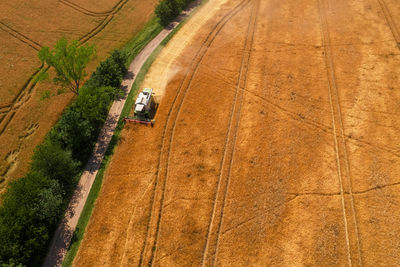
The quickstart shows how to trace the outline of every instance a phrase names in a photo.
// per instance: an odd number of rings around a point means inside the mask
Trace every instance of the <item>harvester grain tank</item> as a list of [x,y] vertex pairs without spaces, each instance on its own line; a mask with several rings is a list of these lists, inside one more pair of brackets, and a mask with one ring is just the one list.
[[134,115],[135,116],[130,116],[125,118],[125,121],[138,123],[149,124],[153,126],[154,122],[154,120],[152,119],[156,105],[154,101],[153,94],[153,89],[151,88],[144,88],[142,92],[140,92],[135,102]]

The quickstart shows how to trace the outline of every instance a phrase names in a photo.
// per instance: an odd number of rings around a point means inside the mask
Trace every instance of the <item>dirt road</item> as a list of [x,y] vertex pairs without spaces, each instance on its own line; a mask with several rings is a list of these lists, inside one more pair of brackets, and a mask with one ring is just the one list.
[[[400,260],[399,192],[400,154],[399,120],[400,116],[400,51],[399,46],[400,4],[393,0],[344,1],[310,0],[243,0],[216,1],[210,0],[182,30],[196,32],[188,39],[180,33],[171,41],[188,43],[181,51],[172,46],[167,47],[163,57],[154,64],[144,86],[168,85],[159,91],[163,96],[154,128],[127,126],[106,177],[84,240],[75,262],[76,266],[108,265],[205,266],[305,266],[396,266]],[[168,66],[174,75],[159,75],[161,66]]]

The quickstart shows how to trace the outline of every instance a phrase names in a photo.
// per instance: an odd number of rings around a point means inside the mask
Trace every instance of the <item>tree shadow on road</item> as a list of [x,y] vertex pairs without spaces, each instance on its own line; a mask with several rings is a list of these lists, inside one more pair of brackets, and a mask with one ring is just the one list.
[[95,147],[94,151],[88,161],[85,168],[85,172],[88,172],[92,174],[100,169],[101,163],[106,152],[111,139],[114,133],[114,129],[118,122],[119,116],[120,115],[116,114],[108,117],[101,131]]

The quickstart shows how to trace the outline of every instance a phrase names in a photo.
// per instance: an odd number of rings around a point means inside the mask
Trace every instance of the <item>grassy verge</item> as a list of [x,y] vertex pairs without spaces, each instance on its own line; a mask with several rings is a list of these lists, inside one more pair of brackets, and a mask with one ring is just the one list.
[[[193,12],[190,16],[183,21],[169,34],[153,52],[146,61],[138,74],[126,101],[125,105],[121,113],[121,116],[107,151],[88,197],[74,233],[72,241],[62,265],[64,267],[72,266],[73,261],[78,251],[81,242],[84,236],[85,231],[93,210],[95,202],[99,194],[104,176],[108,166],[111,161],[114,151],[120,137],[124,124],[123,118],[128,116],[134,104],[135,100],[134,98],[152,64],[161,51],[171,39],[195,12]],[[154,22],[158,24],[157,19],[153,19],[145,26],[150,28],[148,29],[144,29],[138,33],[138,40],[136,37],[123,48],[122,50],[128,53],[129,61],[130,63],[134,58],[145,46],[148,42],[158,34],[159,30],[154,24]],[[152,36],[150,40],[144,37],[146,36]],[[134,52],[128,52],[129,49],[135,49]]]
[[148,43],[156,37],[164,28],[159,24],[159,21],[157,17],[153,16],[144,26],[142,30],[137,33],[126,45],[120,50],[125,53],[127,57],[127,68],[132,61]]

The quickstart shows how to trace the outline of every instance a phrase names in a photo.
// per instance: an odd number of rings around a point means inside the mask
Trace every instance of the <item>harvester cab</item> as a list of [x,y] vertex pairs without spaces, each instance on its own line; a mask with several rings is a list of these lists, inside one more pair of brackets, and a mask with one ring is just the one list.
[[154,119],[153,119],[156,107],[153,96],[153,89],[149,88],[144,88],[142,92],[140,92],[136,100],[135,105],[134,112],[134,116],[129,116],[124,119],[127,122],[133,122],[135,123],[150,124],[152,127],[154,123]]

